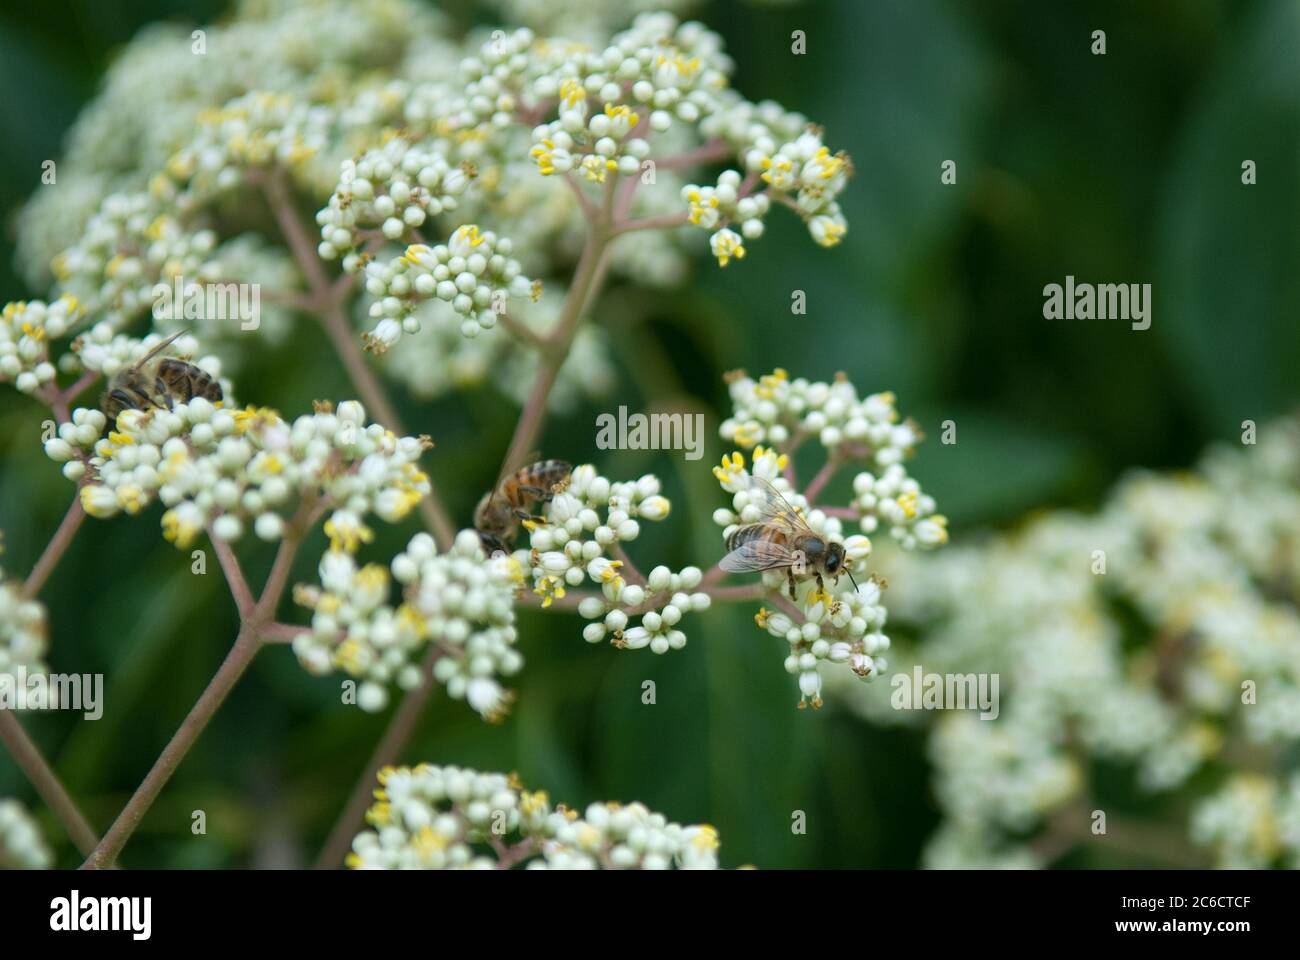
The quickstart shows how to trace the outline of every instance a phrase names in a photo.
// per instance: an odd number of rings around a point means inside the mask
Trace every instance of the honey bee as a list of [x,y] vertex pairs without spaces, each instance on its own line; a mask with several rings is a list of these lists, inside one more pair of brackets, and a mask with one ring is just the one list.
[[737,528],[727,539],[728,552],[719,563],[724,571],[737,573],[786,569],[789,593],[792,600],[797,600],[796,581],[811,575],[816,578],[819,591],[825,593],[824,576],[837,580],[841,573],[848,573],[856,591],[856,582],[847,568],[845,548],[841,543],[827,539],[811,529],[800,514],[770,482],[752,475],[749,479],[749,494],[759,496],[760,520]]
[[175,402],[187,402],[195,397],[201,397],[215,403],[223,400],[223,392],[219,384],[202,369],[176,357],[159,357],[160,353],[186,331],[180,331],[157,345],[138,361],[121,371],[112,378],[102,398],[101,407],[108,419],[106,430],[111,429],[122,411],[129,409],[147,410],[152,407],[171,409]]
[[535,519],[531,511],[534,503],[549,501],[558,488],[562,488],[572,472],[570,463],[558,460],[544,460],[532,463],[504,476],[480,501],[475,510],[474,524],[484,550],[490,556],[498,551],[508,552],[512,549],[516,534],[518,521]]

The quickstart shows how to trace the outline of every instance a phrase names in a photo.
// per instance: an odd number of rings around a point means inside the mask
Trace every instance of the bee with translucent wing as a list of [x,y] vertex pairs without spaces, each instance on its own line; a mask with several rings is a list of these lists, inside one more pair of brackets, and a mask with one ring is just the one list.
[[800,514],[771,483],[757,476],[750,476],[748,490],[751,496],[758,495],[759,521],[739,527],[727,539],[728,552],[719,563],[722,570],[733,573],[758,572],[786,568],[789,593],[792,600],[797,600],[796,581],[811,575],[816,578],[819,591],[824,593],[824,576],[837,580],[841,573],[848,573],[856,591],[857,585],[846,566],[846,553],[843,544],[826,538],[811,529]]
[[147,410],[152,407],[171,409],[175,402],[187,402],[197,396],[215,403],[223,399],[222,387],[211,376],[198,367],[180,358],[159,356],[162,352],[187,331],[179,331],[161,342],[140,359],[115,375],[108,385],[101,402],[101,407],[107,418],[106,432],[115,425],[118,414],[127,409]]
[[498,551],[509,552],[513,546],[519,520],[533,520],[532,508],[534,504],[548,502],[556,490],[566,483],[573,469],[569,463],[558,460],[545,460],[531,463],[513,472],[508,469],[492,490],[485,494],[475,510],[474,525],[485,553],[490,556]]

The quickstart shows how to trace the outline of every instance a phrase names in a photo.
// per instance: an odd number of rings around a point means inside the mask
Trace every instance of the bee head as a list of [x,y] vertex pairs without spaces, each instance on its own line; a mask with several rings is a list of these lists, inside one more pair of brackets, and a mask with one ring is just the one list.
[[825,559],[825,568],[827,573],[833,576],[837,576],[840,572],[844,562],[845,556],[845,551],[843,545],[834,541],[832,541],[827,544]]
[[856,592],[857,588],[856,582],[847,568],[846,562],[846,552],[844,546],[838,542],[830,541],[827,547],[825,561],[825,569],[829,575],[837,577],[841,572],[848,573],[850,580],[853,584]]

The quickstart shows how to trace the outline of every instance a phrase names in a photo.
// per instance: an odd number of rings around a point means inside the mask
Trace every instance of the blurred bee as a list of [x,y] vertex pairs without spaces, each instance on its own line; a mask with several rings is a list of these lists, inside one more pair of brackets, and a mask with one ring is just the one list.
[[571,464],[558,460],[545,460],[532,463],[504,476],[493,489],[483,496],[475,510],[474,524],[484,550],[489,556],[498,551],[511,552],[516,535],[518,521],[535,519],[531,511],[534,503],[547,502],[567,481],[572,471]]
[[823,537],[812,530],[800,514],[771,483],[759,477],[750,476],[748,492],[759,497],[760,520],[738,528],[727,539],[726,545],[729,551],[719,563],[724,571],[737,573],[786,569],[789,594],[792,600],[797,600],[796,580],[815,576],[819,591],[824,592],[824,576],[837,580],[841,573],[848,573],[856,591],[856,583],[846,566],[846,552],[842,544]]
[[176,357],[160,357],[161,352],[186,331],[180,331],[157,345],[138,361],[116,374],[109,383],[101,402],[101,407],[108,419],[106,431],[115,425],[118,414],[127,409],[147,410],[152,407],[171,409],[175,402],[187,402],[195,397],[202,397],[215,403],[223,400],[223,393],[219,384],[202,369]]

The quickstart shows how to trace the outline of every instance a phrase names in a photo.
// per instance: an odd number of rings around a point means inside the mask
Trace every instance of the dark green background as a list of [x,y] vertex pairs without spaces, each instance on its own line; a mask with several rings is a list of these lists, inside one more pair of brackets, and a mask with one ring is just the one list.
[[[823,378],[845,369],[862,390],[893,389],[930,435],[912,469],[950,517],[955,542],[1048,506],[1092,506],[1128,467],[1185,468],[1209,441],[1237,436],[1242,419],[1265,421],[1295,404],[1300,128],[1300,6],[1295,0],[1065,3],[840,2],[769,7],[716,1],[701,10],[739,63],[736,86],[752,99],[771,97],[825,125],[831,149],[847,148],[858,171],[842,199],[851,232],[836,250],[816,249],[799,223],[779,209],[744,261],[719,272],[702,259],[688,287],[652,298],[653,319],[634,327],[623,320],[628,289],[615,286],[596,314],[614,333],[624,388],[607,402],[550,424],[544,452],[578,462],[594,457],[594,415],[607,409],[682,404],[707,412],[711,440],[705,462],[634,452],[600,455],[603,472],[616,477],[659,471],[676,510],[635,544],[639,562],[711,565],[722,550],[708,515],[722,500],[707,468],[723,451],[715,432],[726,398],[720,373],[739,366]],[[578,617],[521,613],[521,647],[527,659],[515,712],[503,727],[483,725],[465,706],[438,695],[405,758],[516,771],[557,800],[638,799],[678,820],[718,826],[726,865],[911,867],[936,821],[921,734],[873,729],[834,709],[800,713],[779,643],[756,631],[747,605],[689,617],[687,649],[662,657],[585,645]],[[191,576],[186,558],[161,539],[157,507],[142,518],[89,523],[42,595],[51,612],[53,669],[107,674],[107,713],[98,723],[60,714],[26,721],[98,829],[109,824],[217,666],[237,627],[220,575]],[[223,866],[309,862],[387,720],[339,705],[336,681],[308,677],[285,649],[261,655],[152,810],[122,859],[126,866]],[[0,183],[0,301],[46,294],[25,289],[12,270],[10,214],[28,195],[116,49],[151,19],[211,20],[223,4],[88,1],[7,6],[0,16]],[[10,575],[25,575],[65,509],[72,490],[39,451],[40,409],[7,387],[0,394],[0,520]],[[460,519],[494,477],[516,413],[490,389],[421,406],[397,392],[407,424],[438,439],[430,470]],[[256,361],[240,379],[240,394],[296,414],[315,397],[348,395],[342,372],[315,328],[303,319],[290,348]],[[1153,327],[1136,333],[1121,321],[1044,321],[1041,288],[1070,274],[1080,281],[1153,283]],[[32,796],[11,764],[0,760],[0,795]],[[270,552],[250,540],[239,548],[254,578],[267,568]],[[388,556],[414,529],[383,530],[372,556]],[[64,865],[75,863],[72,848],[42,811]],[[296,577],[311,578],[321,541],[304,550]],[[190,836],[190,811],[208,811],[208,836]],[[792,289],[807,291],[808,316],[789,315]],[[943,419],[958,423],[956,446],[936,443]],[[791,30],[807,31],[808,55],[790,55]],[[940,163],[957,160],[958,184],[940,185]],[[808,836],[790,834],[793,810],[808,812]],[[1108,33],[1106,56],[1089,53],[1092,29]],[[657,681],[658,705],[640,704],[643,680]],[[1244,159],[1258,163],[1258,185],[1240,184]],[[460,24],[483,18],[453,3]]]

